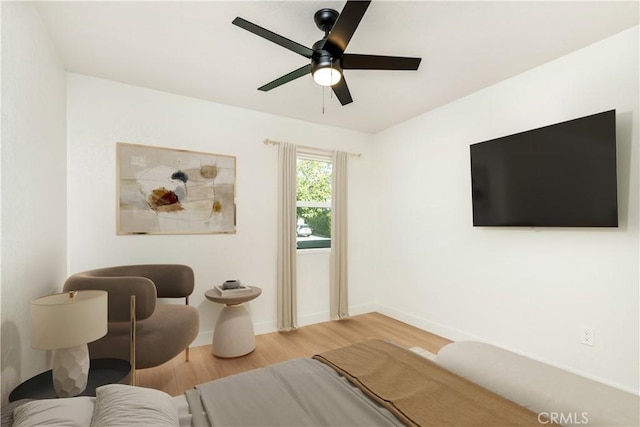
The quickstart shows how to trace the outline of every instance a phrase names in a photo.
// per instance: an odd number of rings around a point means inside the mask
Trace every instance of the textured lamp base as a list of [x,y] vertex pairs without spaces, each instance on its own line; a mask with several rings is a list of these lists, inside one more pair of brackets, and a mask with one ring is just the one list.
[[56,350],[54,355],[53,366],[53,376],[54,388],[58,397],[71,397],[76,396],[84,391],[87,385],[90,361],[87,344],[83,344],[78,346]]

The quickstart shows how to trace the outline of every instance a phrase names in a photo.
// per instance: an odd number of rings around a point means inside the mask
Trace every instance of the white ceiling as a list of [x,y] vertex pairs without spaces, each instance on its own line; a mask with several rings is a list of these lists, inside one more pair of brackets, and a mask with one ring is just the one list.
[[323,35],[314,24],[313,15],[319,8],[330,7],[340,11],[345,1],[307,1],[93,2],[40,2],[37,6],[68,71],[79,73],[220,103],[328,125],[374,133],[520,73],[638,24],[638,2],[586,1],[511,1],[503,2],[481,1],[373,1],[346,50],[351,53],[423,57],[418,71],[369,71],[347,70],[345,74],[354,102],[346,107],[306,76],[268,92],[257,91],[258,87],[306,64],[307,59],[231,24],[232,19],[238,16],[309,47]]

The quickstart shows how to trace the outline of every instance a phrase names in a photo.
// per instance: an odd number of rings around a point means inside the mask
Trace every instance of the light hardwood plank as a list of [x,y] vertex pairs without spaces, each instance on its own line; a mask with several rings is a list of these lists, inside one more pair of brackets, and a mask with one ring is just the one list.
[[344,320],[326,322],[302,327],[295,331],[286,333],[277,332],[256,336],[256,350],[246,356],[230,359],[218,358],[212,354],[210,345],[190,348],[190,361],[186,363],[183,352],[172,360],[160,366],[137,371],[137,385],[162,390],[173,396],[179,395],[198,384],[299,357],[309,357],[319,353],[373,338],[388,339],[407,348],[417,346],[434,353],[451,341],[378,313],[368,313]]

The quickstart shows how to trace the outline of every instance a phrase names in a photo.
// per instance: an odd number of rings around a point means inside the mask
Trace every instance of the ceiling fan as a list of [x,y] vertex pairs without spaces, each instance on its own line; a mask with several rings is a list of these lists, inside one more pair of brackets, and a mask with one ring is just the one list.
[[345,105],[353,102],[351,95],[342,72],[347,69],[370,70],[417,70],[422,58],[354,54],[344,53],[348,45],[371,1],[348,0],[341,13],[329,8],[319,9],[313,17],[317,27],[324,32],[324,37],[309,48],[241,18],[237,17],[231,22],[235,25],[279,45],[311,60],[309,64],[299,68],[258,88],[262,91],[268,91],[310,73],[316,82],[323,86],[331,86],[341,104]]

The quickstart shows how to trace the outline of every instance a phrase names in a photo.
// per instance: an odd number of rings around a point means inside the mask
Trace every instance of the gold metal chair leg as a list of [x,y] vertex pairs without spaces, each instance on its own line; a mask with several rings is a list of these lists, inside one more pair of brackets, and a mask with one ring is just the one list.
[[136,329],[136,314],[135,316],[136,299],[135,295],[131,295],[130,300],[130,353],[131,375],[131,385],[134,386],[136,385],[136,349],[135,345]]
[[[185,350],[185,361],[189,362],[189,351],[190,349],[188,345],[187,348]],[[189,296],[186,296],[185,299],[185,305],[189,306]]]

